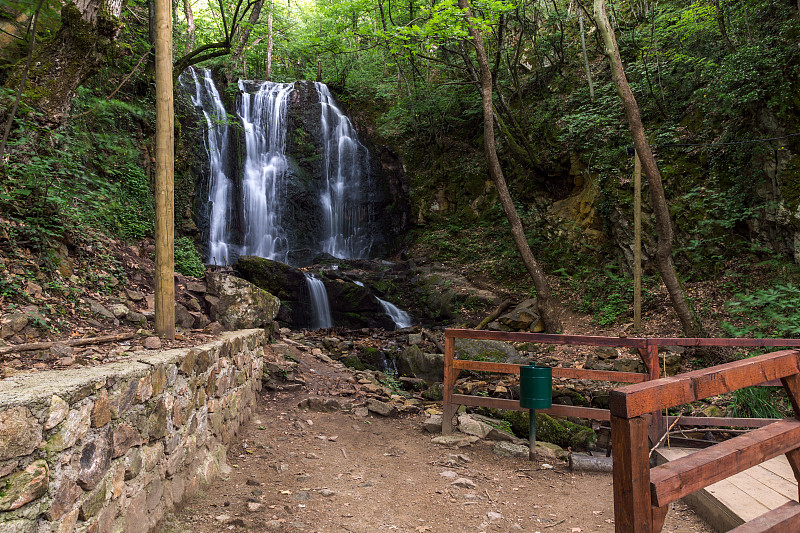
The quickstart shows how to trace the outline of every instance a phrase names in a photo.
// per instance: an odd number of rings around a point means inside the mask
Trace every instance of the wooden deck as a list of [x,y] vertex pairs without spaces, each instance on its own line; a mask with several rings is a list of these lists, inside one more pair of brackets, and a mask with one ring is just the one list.
[[[685,497],[684,501],[706,520],[710,526],[721,532],[726,532],[773,509],[778,507],[791,500],[798,501],[798,485],[785,454],[777,457]],[[692,449],[663,447],[655,451],[659,465],[697,451]]]

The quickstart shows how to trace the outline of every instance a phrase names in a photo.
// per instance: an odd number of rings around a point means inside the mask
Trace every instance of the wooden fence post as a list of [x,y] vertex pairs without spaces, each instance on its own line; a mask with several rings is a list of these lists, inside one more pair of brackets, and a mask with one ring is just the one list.
[[612,414],[611,427],[613,458],[613,480],[615,533],[652,533],[653,522],[651,512],[649,451],[648,442],[648,421],[643,417],[625,419]]
[[452,432],[452,419],[456,411],[456,407],[453,403],[453,389],[457,376],[457,372],[453,367],[455,337],[446,336],[445,341],[445,352],[443,390],[443,400],[442,431],[443,435],[450,435]]

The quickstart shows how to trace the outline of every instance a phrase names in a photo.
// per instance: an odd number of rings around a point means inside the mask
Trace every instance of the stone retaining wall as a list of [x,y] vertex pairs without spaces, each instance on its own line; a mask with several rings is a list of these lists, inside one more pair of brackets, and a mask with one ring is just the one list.
[[264,330],[245,330],[223,334],[220,340],[194,348],[135,353],[130,360],[95,367],[22,374],[0,381],[0,533],[105,532],[145,533],[152,529],[169,509],[183,501],[225,469],[226,445],[235,437],[241,423],[250,416],[262,379]]

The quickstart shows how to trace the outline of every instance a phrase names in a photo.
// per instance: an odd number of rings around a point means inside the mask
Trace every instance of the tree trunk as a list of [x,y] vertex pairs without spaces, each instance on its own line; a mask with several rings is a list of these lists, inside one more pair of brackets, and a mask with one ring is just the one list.
[[186,51],[189,52],[193,51],[195,40],[195,32],[196,28],[192,10],[191,7],[190,0],[184,0],[184,11],[186,19],[187,25],[187,36]]
[[266,70],[266,75],[265,79],[270,81],[271,77],[272,63],[273,41],[273,6],[271,2],[270,9],[268,15],[268,40],[267,47]]
[[585,33],[583,21],[583,8],[578,5],[578,10],[579,26],[581,39],[582,55],[585,68],[590,96],[591,101],[594,101],[594,92],[593,85],[589,63],[585,40]]
[[243,50],[249,39],[250,33],[252,29],[258,21],[264,0],[258,0],[254,5],[250,14],[247,25],[244,26],[239,37],[239,41],[230,64],[232,66],[240,64],[243,56]]
[[673,229],[663,187],[662,178],[649,144],[646,139],[638,105],[626,79],[614,34],[610,27],[605,8],[605,0],[594,0],[594,18],[602,37],[606,54],[608,58],[614,83],[623,104],[636,151],[639,156],[650,189],[652,206],[655,215],[658,238],[656,257],[657,266],[683,330],[688,337],[702,337],[706,335],[698,318],[691,308],[676,273],[672,256]]
[[476,50],[480,74],[480,86],[484,123],[484,145],[490,174],[497,189],[500,201],[510,225],[513,239],[525,266],[532,278],[537,292],[537,304],[539,313],[547,332],[554,333],[560,331],[561,327],[557,309],[552,300],[550,289],[544,274],[534,256],[527,241],[522,224],[507,187],[496,149],[494,131],[492,77],[488,59],[481,35],[470,19],[472,18],[468,0],[459,0],[458,5],[464,11],[469,32]]
[[[119,21],[123,0],[90,0],[79,9],[73,2],[64,6],[61,12],[62,25],[53,37],[36,47],[24,87],[27,104],[42,113],[48,123],[58,125],[68,116],[74,91],[106,61],[107,54],[113,49],[114,43],[122,27]],[[16,91],[24,77],[26,61],[22,61],[12,69],[4,87]]]

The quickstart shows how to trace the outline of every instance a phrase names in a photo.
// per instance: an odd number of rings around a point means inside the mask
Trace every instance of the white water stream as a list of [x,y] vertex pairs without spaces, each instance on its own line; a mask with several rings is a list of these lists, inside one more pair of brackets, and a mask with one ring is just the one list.
[[311,298],[312,320],[311,329],[321,329],[333,327],[330,308],[326,290],[322,281],[314,276],[306,273],[305,276],[306,282]]
[[210,176],[209,193],[210,210],[209,219],[209,242],[207,264],[228,265],[231,258],[230,232],[229,221],[231,217],[229,211],[233,204],[233,183],[225,171],[224,156],[228,152],[229,138],[229,129],[227,121],[227,114],[211,75],[210,69],[204,69],[202,78],[198,77],[198,70],[193,68],[188,70],[193,78],[195,89],[191,96],[194,106],[202,108],[207,126],[207,133],[204,140],[209,159],[209,172]]

